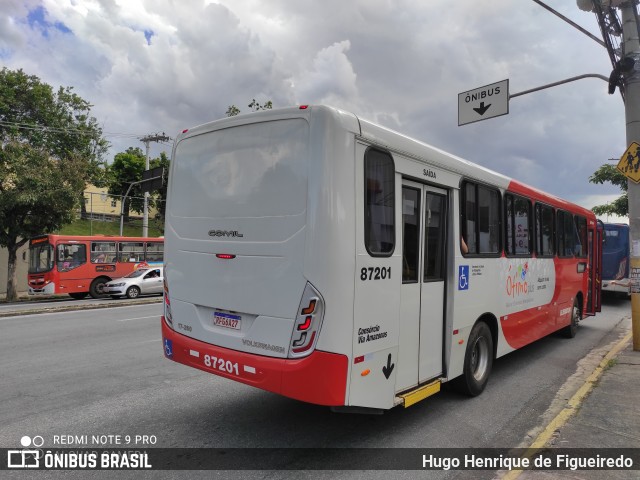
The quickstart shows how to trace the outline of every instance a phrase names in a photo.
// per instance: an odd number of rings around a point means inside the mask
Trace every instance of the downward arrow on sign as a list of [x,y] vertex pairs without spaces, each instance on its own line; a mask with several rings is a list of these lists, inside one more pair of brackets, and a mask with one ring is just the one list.
[[490,108],[491,104],[485,106],[484,102],[481,102],[479,107],[478,108],[474,108],[472,109],[478,113],[478,114],[483,115]]
[[396,365],[391,363],[392,356],[390,353],[388,356],[387,365],[382,368],[383,373],[385,376],[388,380],[390,376],[395,366]]

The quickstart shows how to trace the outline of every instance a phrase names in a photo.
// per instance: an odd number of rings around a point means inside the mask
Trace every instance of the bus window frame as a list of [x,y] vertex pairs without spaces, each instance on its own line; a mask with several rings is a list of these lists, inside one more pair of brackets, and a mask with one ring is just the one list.
[[[504,248],[505,256],[509,258],[531,258],[533,254],[533,243],[532,214],[533,210],[532,201],[529,197],[512,192],[505,192],[503,201],[504,225],[504,238],[505,236]],[[511,221],[513,228],[509,229],[509,220],[508,222],[509,210],[507,204],[510,198],[513,202],[514,208],[516,199],[525,201],[528,207],[527,219],[528,239],[527,252],[520,253],[516,253],[517,248],[516,235],[515,210],[513,213],[513,217]],[[511,239],[514,251],[513,253],[509,251],[509,244],[508,237],[512,235]]]
[[[94,240],[90,242],[90,256],[92,264],[112,264],[116,263],[118,248],[117,241],[96,241]],[[112,244],[114,249],[96,249],[95,247],[98,245],[109,245]],[[104,254],[104,261],[99,261],[98,259],[101,254]],[[95,253],[95,259],[93,258]]]
[[[117,256],[116,258],[119,263],[139,263],[145,260],[145,241],[119,241],[117,247]],[[139,250],[135,249],[131,250],[123,250],[123,247],[134,245],[139,248]]]
[[[83,242],[66,242],[62,241],[57,243],[55,249],[55,257],[56,255],[55,263],[56,267],[59,272],[67,272],[75,269],[87,263],[87,244]],[[75,263],[78,257],[73,258],[75,254],[70,255],[73,257],[68,266],[64,267],[64,265],[66,262],[66,256],[64,260],[59,260],[59,254],[62,250],[63,253],[66,249],[65,247],[72,247],[75,246],[84,251],[83,260],[81,257],[79,263]]]
[[[146,262],[164,262],[164,241],[145,241],[144,250],[144,257]],[[159,245],[163,248],[157,251],[152,250],[150,251],[148,247],[152,245]],[[150,253],[155,255],[160,254],[161,259],[150,259],[149,256]]]
[[[564,209],[557,209],[556,214],[556,255],[562,259],[568,259],[575,258],[575,238],[573,238],[574,243],[571,246],[571,253],[567,254],[566,251],[566,233],[564,216],[567,215],[570,217],[570,221],[571,227],[569,232],[572,237],[574,237],[575,223],[573,213]],[[564,243],[561,248],[560,242],[564,240]],[[559,228],[562,220],[562,229]]]
[[[557,252],[556,235],[556,209],[552,206],[542,202],[536,201],[534,203],[534,219],[533,217],[535,239],[534,237],[534,251],[537,258],[554,258]],[[551,209],[551,238],[550,242],[553,251],[550,253],[546,253],[539,251],[538,247],[542,245],[541,233],[538,228],[538,212],[542,209]]]
[[[460,183],[459,193],[460,191],[459,223],[461,240],[464,240],[468,250],[466,253],[460,249],[465,258],[498,258],[502,256],[503,244],[503,196],[499,188],[471,179],[463,178]],[[494,252],[480,252],[480,204],[479,200],[480,194],[478,189],[483,188],[496,194],[496,201],[498,210],[497,219],[498,223],[497,228],[497,250]],[[467,217],[466,212],[467,190],[467,186],[472,186],[474,194],[474,208],[475,220],[474,233],[476,240],[476,251],[471,253],[468,240]]]
[[[382,149],[373,147],[368,147],[365,152],[363,158],[364,203],[364,242],[366,250],[371,257],[382,258],[388,258],[392,256],[395,250],[397,241],[396,236],[396,226],[397,222],[396,215],[396,190],[395,179],[396,173],[394,157],[391,153]],[[390,227],[391,240],[390,249],[387,251],[375,251],[370,248],[371,232],[373,223],[371,220],[372,216],[369,208],[371,204],[369,201],[368,193],[371,189],[367,168],[368,157],[373,153],[388,157],[389,164],[385,165],[385,169],[390,167],[390,179],[382,179],[389,180],[388,185],[392,186],[390,192],[384,192],[383,197],[390,199],[392,205],[383,205],[390,209],[391,215],[390,219],[391,223],[386,225]]]
[[[574,258],[585,259],[589,257],[589,234],[588,221],[586,217],[582,215],[577,214],[573,214],[573,222],[575,229],[576,244],[574,246]],[[583,221],[585,237],[583,239],[580,234],[580,230],[578,224],[578,220]],[[580,254],[578,254],[576,248],[580,244]]]

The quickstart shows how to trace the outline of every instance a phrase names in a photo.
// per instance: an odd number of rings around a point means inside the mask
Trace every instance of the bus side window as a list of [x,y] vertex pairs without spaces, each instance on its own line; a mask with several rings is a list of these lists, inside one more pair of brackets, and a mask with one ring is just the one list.
[[381,257],[391,256],[395,247],[395,169],[393,159],[388,153],[369,148],[365,154],[364,160],[365,202],[365,246],[370,255]]
[[575,227],[572,214],[562,210],[558,210],[557,215],[557,231],[558,249],[557,247],[558,256],[566,258],[574,256],[577,240],[577,236],[575,233]]
[[464,254],[490,256],[497,256],[500,252],[500,234],[501,222],[500,218],[501,206],[500,194],[497,189],[465,180],[461,189],[461,237],[460,241],[461,251]]
[[116,242],[92,242],[91,247],[91,263],[112,263],[115,261],[116,247]]

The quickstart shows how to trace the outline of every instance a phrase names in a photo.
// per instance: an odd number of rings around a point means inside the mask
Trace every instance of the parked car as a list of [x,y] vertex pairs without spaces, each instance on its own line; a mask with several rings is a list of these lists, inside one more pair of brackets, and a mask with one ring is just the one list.
[[140,295],[145,294],[163,294],[163,267],[145,267],[137,269],[123,277],[112,280],[106,283],[104,287],[104,293],[108,294],[113,298],[118,298],[125,295],[129,298],[136,298]]

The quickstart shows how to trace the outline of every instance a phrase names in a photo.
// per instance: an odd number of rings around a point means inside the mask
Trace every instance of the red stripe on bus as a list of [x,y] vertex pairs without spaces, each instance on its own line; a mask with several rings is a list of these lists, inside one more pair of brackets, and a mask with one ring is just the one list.
[[[176,362],[255,387],[305,402],[328,406],[341,406],[345,404],[348,366],[348,356],[328,352],[316,351],[303,359],[290,359],[267,357],[238,351],[213,345],[187,337],[170,329],[162,318],[162,331],[163,339],[169,339],[172,343],[173,354],[170,358]],[[210,359],[223,360],[224,370],[206,366],[205,361],[206,354]]]

